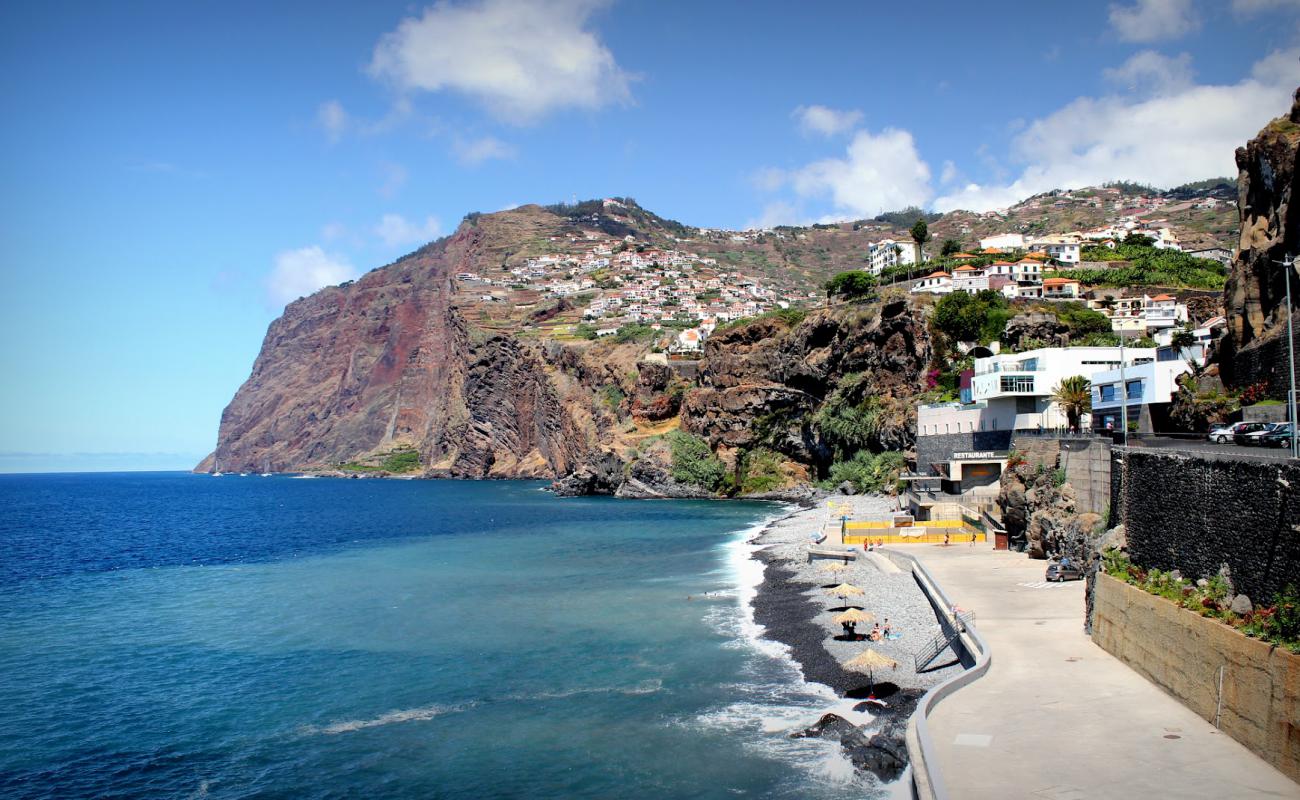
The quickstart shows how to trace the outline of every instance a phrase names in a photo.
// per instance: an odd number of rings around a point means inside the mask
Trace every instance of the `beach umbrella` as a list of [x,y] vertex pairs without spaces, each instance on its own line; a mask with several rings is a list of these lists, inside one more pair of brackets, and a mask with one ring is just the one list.
[[836,616],[833,621],[838,624],[853,623],[865,623],[874,622],[876,618],[873,613],[857,609],[851,609]]
[[822,564],[822,569],[834,572],[841,572],[849,568],[847,564],[836,561],[834,562],[829,562]]
[[846,601],[848,596],[859,596],[864,594],[864,590],[851,584],[843,583],[825,590],[830,594],[841,598]]
[[897,668],[897,662],[873,649],[868,647],[843,665],[845,669],[869,675],[869,679],[874,686],[874,669],[886,667]]

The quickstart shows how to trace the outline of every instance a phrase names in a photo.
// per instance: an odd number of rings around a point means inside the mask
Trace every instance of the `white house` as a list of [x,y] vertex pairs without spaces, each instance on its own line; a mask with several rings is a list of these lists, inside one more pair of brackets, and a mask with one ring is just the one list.
[[1073,236],[1053,236],[1036,239],[1029,245],[1033,251],[1045,253],[1059,262],[1073,264],[1081,262],[1081,248],[1078,238]]
[[915,283],[911,289],[912,293],[948,294],[953,291],[953,278],[948,272],[936,271]]
[[1079,298],[1081,293],[1080,282],[1074,279],[1054,277],[1044,279],[1042,283],[1042,297],[1046,299],[1067,300],[1075,300]]
[[981,249],[1024,249],[1026,245],[1025,236],[1019,233],[1004,233],[981,239],[979,242]]
[[964,291],[970,295],[989,288],[989,278],[981,269],[967,264],[954,269],[952,276],[952,291]]

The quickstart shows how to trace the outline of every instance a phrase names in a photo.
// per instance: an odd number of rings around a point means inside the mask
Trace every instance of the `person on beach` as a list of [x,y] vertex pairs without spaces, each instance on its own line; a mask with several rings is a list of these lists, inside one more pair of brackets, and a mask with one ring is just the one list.
[[971,537],[969,547],[974,547],[976,543],[977,538],[977,534],[972,533]]
[[947,547],[950,543],[950,534],[945,531],[943,543],[943,546]]
[[892,632],[892,630],[888,618],[885,618],[883,625],[883,635],[888,638]]
[[873,627],[871,631],[868,635],[868,639],[872,641],[879,641],[882,635],[880,626],[877,622]]

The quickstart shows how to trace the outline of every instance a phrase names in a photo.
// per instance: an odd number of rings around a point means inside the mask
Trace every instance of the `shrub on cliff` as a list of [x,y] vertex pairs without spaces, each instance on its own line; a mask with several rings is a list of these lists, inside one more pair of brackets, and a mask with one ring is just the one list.
[[1006,323],[1012,315],[1009,303],[1001,293],[991,290],[984,290],[973,296],[965,292],[955,292],[945,296],[936,304],[933,319],[934,328],[955,342],[977,342],[986,344],[1000,337],[1005,329]]
[[707,442],[700,437],[679,430],[671,432],[667,437],[671,450],[671,475],[676,481],[701,487],[714,492],[722,483],[726,475],[725,465],[712,452]]
[[860,270],[855,270],[838,273],[824,285],[828,299],[839,296],[849,300],[868,299],[874,296],[877,285],[876,279],[870,274]]
[[785,480],[781,469],[782,459],[779,454],[764,448],[744,452],[738,460],[737,484],[742,495],[772,491],[781,487]]
[[850,483],[856,493],[872,493],[888,491],[894,488],[905,465],[905,459],[902,453],[891,451],[874,454],[865,450],[860,450],[850,459],[834,463],[831,467],[829,480],[822,482],[823,488],[834,489],[846,482]]

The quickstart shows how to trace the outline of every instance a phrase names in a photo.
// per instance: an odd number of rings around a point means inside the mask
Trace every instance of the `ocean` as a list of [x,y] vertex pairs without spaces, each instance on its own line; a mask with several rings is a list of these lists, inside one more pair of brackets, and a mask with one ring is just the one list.
[[127,473],[0,476],[0,797],[351,798],[680,798],[745,797],[858,798],[875,793],[829,741],[788,738],[836,702],[829,689],[805,682],[783,646],[761,638],[747,607],[763,572],[745,542],[782,507],[762,503],[554,498],[537,482],[413,481]]

